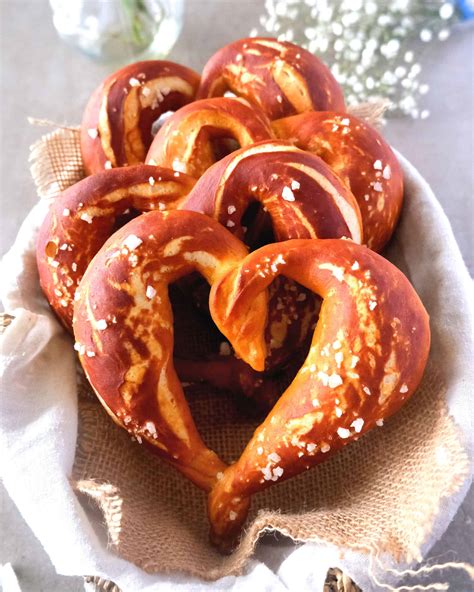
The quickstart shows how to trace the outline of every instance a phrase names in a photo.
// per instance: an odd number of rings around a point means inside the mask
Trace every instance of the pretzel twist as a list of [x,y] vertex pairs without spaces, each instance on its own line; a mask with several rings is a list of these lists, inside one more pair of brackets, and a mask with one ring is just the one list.
[[[259,203],[270,218],[275,240],[280,241],[297,238],[348,238],[359,243],[362,239],[362,229],[359,209],[354,198],[341,181],[321,159],[312,154],[300,150],[287,142],[263,142],[236,151],[221,160],[208,170],[181,204],[180,209],[199,211],[214,218],[242,240],[247,236],[242,225],[242,219],[250,204],[254,202]],[[267,369],[274,369],[289,361],[295,355],[295,350],[305,344],[316,319],[319,303],[311,293],[287,280],[272,286],[266,335],[269,353],[266,363]],[[249,377],[243,372],[242,381],[246,381]],[[222,365],[230,364],[227,358]]]
[[[222,278],[213,290],[211,305],[214,320],[221,327],[238,325],[240,316],[277,276],[282,274],[320,295],[324,301],[307,358],[291,384],[283,394],[265,420],[257,429],[239,459],[227,469],[210,494],[208,505],[212,540],[221,547],[227,547],[238,533],[245,519],[249,497],[274,483],[291,477],[319,463],[393,414],[413,394],[421,379],[428,356],[430,337],[428,315],[410,283],[398,269],[368,248],[340,240],[294,240],[264,247],[252,253],[239,265]],[[263,360],[266,354],[264,347],[255,355],[255,361]]]
[[228,90],[260,108],[272,120],[307,111],[332,110],[344,110],[345,106],[341,88],[327,67],[317,58],[309,52],[291,43],[269,38],[249,38],[236,41],[218,50],[205,65],[202,76],[197,98],[221,96]]
[[[225,467],[217,455],[205,446],[196,428],[173,365],[173,315],[168,295],[168,286],[184,275],[197,271],[213,286],[220,277],[245,258],[247,251],[243,244],[215,221],[199,213],[174,211],[160,213],[155,211],[136,218],[117,231],[105,244],[89,266],[80,284],[74,311],[74,333],[79,346],[80,360],[91,385],[115,422],[180,471],[199,487],[208,492]],[[257,369],[261,369],[260,361],[255,362],[255,353],[263,347],[260,342],[266,317],[266,294],[261,294],[242,316],[238,325],[226,326],[224,333],[241,357]]]
[[218,159],[213,141],[217,139],[235,139],[241,147],[249,146],[259,141],[271,139],[273,135],[269,122],[259,110],[252,107],[242,100],[227,98],[216,98],[196,101],[182,108],[169,118],[158,132],[147,154],[146,161],[150,164],[156,164],[177,170],[198,178]]
[[403,201],[403,174],[399,163],[391,148],[377,131],[368,124],[354,116],[346,113],[324,112],[313,112],[293,116],[272,122],[272,127],[276,136],[290,141],[300,148],[318,155],[333,169],[348,186],[359,204],[363,223],[365,242],[372,250],[380,251],[389,240],[396,226],[400,214]]
[[157,209],[175,209],[196,182],[191,177],[162,168],[145,165],[138,165],[103,172],[84,179],[66,190],[53,203],[40,229],[37,241],[36,255],[41,286],[51,306],[66,327],[71,330],[75,291],[89,263],[115,229],[137,213]]
[[176,110],[194,99],[199,83],[199,75],[190,69],[175,63],[166,61],[146,61],[135,63],[125,67],[109,76],[93,93],[86,107],[81,126],[81,149],[85,172],[89,175],[111,168],[144,163],[147,151],[152,141],[152,125],[164,112]]

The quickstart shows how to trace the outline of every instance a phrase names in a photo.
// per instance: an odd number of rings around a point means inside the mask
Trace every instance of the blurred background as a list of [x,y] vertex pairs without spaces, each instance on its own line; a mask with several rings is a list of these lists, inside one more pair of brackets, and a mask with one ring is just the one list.
[[[405,155],[430,183],[449,218],[469,271],[474,275],[474,4],[468,0],[456,2],[401,0],[382,2],[355,0],[279,0],[50,0],[0,0],[0,68],[2,107],[0,115],[1,188],[0,256],[9,248],[26,213],[37,200],[28,165],[29,146],[49,129],[28,124],[28,117],[48,119],[60,124],[77,125],[90,93],[106,75],[127,62],[162,56],[200,71],[214,51],[236,38],[257,34],[278,37],[302,44],[325,61],[343,86],[349,105],[379,96],[392,100],[383,134],[395,148]],[[57,576],[47,557],[3,490],[1,494],[1,531],[0,563],[12,562],[24,591],[83,590],[82,580]],[[430,554],[440,560],[471,561],[474,546],[473,495],[464,503],[448,531]],[[259,550],[259,558],[275,568],[281,555],[274,543]],[[468,591],[462,575],[457,586],[454,581],[452,590]],[[286,542],[278,545],[283,552]]]

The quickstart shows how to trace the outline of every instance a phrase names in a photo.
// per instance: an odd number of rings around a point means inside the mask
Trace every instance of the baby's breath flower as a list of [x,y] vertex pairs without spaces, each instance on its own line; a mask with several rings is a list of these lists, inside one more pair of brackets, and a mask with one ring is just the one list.
[[326,0],[265,0],[265,12],[259,19],[260,27],[252,29],[250,36],[271,34],[283,41],[293,41],[318,56],[331,67],[331,71],[345,92],[346,103],[350,105],[362,102],[374,95],[386,97],[391,101],[390,111],[418,118],[426,118],[429,112],[419,106],[419,101],[429,90],[429,86],[419,81],[421,67],[414,59],[419,47],[435,40],[445,41],[449,36],[449,27],[458,19],[453,0],[394,0],[390,2],[376,2],[372,0],[355,0],[330,3]]

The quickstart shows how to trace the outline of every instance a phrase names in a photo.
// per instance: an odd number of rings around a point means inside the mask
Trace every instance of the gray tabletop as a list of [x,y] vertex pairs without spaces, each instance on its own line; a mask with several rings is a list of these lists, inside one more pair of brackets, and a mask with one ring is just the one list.
[[[50,119],[60,123],[78,124],[87,96],[109,71],[109,67],[92,61],[59,40],[53,28],[48,4],[43,0],[0,0],[1,20],[1,90],[2,102],[0,134],[1,166],[1,216],[0,249],[2,255],[12,242],[24,216],[37,199],[28,168],[28,147],[45,131],[28,125],[27,116]],[[430,45],[420,57],[424,72],[424,78],[431,88],[423,106],[431,111],[431,117],[424,120],[390,119],[384,133],[390,142],[416,165],[431,185],[449,218],[469,270],[474,274],[473,224],[474,212],[474,92],[474,26],[462,25],[445,44]],[[263,0],[187,0],[183,32],[170,57],[199,71],[213,51],[233,39],[246,35],[262,11]],[[4,490],[0,488],[1,510],[1,527],[0,563],[12,562],[24,591],[51,591],[82,590],[82,579],[57,576],[46,554],[25,523]],[[430,556],[448,560],[472,561],[469,550],[474,548],[473,497],[472,493],[461,508],[447,532],[434,548]],[[278,553],[272,545],[264,545],[258,555],[273,568],[277,567],[286,543],[280,541]],[[471,588],[463,576],[451,574],[452,589],[460,592]]]

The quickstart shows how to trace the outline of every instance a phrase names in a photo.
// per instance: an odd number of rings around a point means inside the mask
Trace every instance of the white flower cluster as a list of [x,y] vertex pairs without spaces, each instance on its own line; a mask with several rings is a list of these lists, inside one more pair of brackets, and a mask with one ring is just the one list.
[[430,112],[419,107],[420,97],[428,92],[429,86],[420,81],[421,66],[414,58],[422,52],[424,44],[434,40],[445,41],[449,36],[451,27],[458,19],[453,3],[442,0],[394,0],[390,2],[376,2],[372,0],[287,0],[265,0],[266,13],[260,17],[261,30],[253,29],[249,35],[272,34],[280,40],[295,42],[316,55],[331,66],[331,71],[343,88],[348,106],[378,97],[390,98],[392,112],[418,118],[427,118]]

